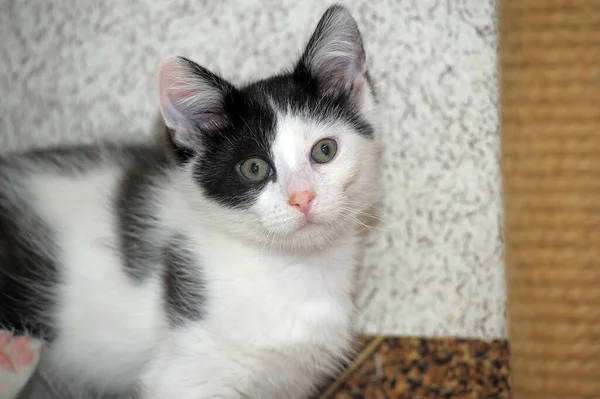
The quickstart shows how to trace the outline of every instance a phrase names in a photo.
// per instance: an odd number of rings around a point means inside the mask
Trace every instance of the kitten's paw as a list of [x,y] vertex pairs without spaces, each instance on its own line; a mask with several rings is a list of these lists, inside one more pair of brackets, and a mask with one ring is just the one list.
[[34,353],[30,345],[29,339],[25,336],[12,337],[9,333],[3,331],[0,335],[0,367],[12,372],[17,372],[26,366],[31,365],[34,360]]
[[15,337],[7,332],[0,332],[0,398],[14,399],[27,382],[31,376],[37,364],[39,347],[40,343],[25,336],[19,336]]

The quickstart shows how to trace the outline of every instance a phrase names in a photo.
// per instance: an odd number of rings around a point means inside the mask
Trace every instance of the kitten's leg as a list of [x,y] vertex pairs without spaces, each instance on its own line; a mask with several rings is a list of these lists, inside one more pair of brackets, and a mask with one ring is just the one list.
[[38,356],[35,354],[39,352],[40,343],[25,336],[13,337],[9,332],[0,332],[0,398],[4,398],[9,399],[16,398],[21,389],[23,388],[33,373],[38,362]]

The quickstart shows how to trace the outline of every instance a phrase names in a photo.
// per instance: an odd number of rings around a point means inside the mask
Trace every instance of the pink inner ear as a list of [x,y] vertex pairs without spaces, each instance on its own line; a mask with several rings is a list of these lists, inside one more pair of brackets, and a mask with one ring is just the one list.
[[367,79],[366,76],[366,72],[357,74],[351,83],[350,89],[351,93],[351,98],[352,96],[354,102],[358,107],[362,107],[364,102],[365,90],[365,84]]
[[184,98],[188,98],[196,94],[197,94],[197,90],[191,89],[187,89],[173,88],[173,87],[169,89],[166,89],[172,94],[168,96],[171,98],[171,101],[175,100],[176,101],[180,100]]
[[184,87],[183,83],[177,77],[181,75],[181,62],[178,56],[170,56],[162,64],[159,72],[158,81],[160,95],[159,98],[161,110],[167,126],[173,129],[177,129],[181,124],[185,124],[185,115],[182,114],[182,110],[178,108],[178,103],[185,98],[189,98],[197,93],[196,89]]

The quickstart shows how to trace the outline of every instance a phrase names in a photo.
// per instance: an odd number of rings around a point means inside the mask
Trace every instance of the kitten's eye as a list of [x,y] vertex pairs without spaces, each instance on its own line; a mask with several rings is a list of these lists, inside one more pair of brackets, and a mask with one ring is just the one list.
[[242,176],[252,182],[260,182],[268,178],[271,174],[271,168],[269,164],[264,160],[260,158],[249,158],[241,163],[239,167],[239,171]]
[[311,159],[316,163],[322,164],[330,162],[336,154],[337,150],[337,144],[335,140],[327,138],[319,141],[314,145],[311,151]]

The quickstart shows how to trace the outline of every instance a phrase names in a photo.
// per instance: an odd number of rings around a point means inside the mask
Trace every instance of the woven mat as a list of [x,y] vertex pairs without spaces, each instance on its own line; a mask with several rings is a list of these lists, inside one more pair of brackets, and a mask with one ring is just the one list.
[[432,398],[470,399],[493,398],[504,399],[509,397],[508,374],[508,344],[504,341],[487,342],[476,340],[401,338],[373,336],[360,339],[356,345],[357,354],[353,363],[346,368],[337,379],[328,383],[316,399],[409,399]]
[[515,399],[600,398],[600,78],[600,0],[500,0],[501,117],[506,218],[505,227],[511,352],[512,394]]

